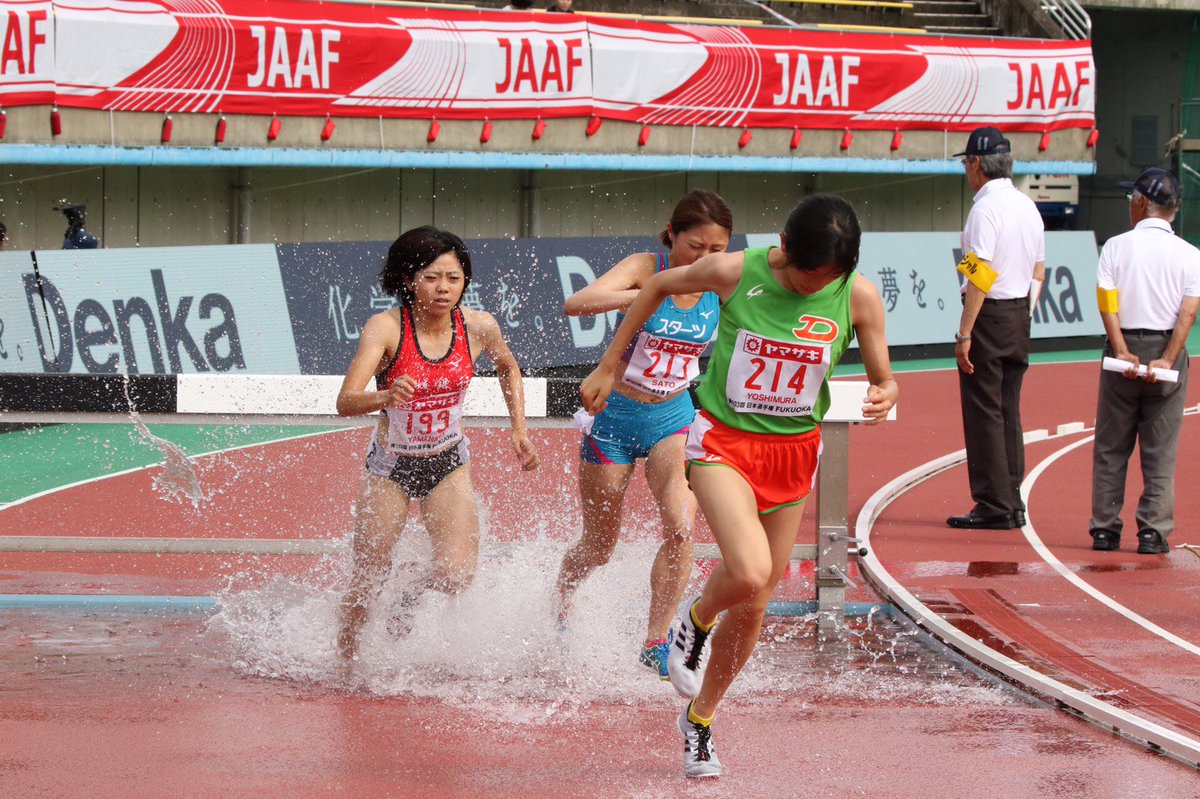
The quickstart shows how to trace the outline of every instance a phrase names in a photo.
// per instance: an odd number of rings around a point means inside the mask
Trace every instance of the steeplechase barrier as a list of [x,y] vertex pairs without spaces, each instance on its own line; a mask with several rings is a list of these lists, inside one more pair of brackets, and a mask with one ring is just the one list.
[[[20,374],[0,374],[0,424],[129,423],[134,413],[145,424],[326,425],[364,427],[376,424],[376,416],[337,417],[334,403],[343,378],[339,375],[312,376],[200,374],[156,375]],[[849,558],[867,555],[867,550],[850,533],[848,523],[849,426],[864,421],[861,410],[868,385],[867,381],[831,381],[831,405],[822,425],[823,450],[816,488],[817,542],[793,546],[794,560],[815,561],[816,605],[820,632],[835,632],[846,612],[845,589],[853,586],[848,572]],[[331,542],[294,539],[262,540],[0,535],[0,551],[109,552],[184,552],[218,554],[328,554]],[[566,427],[579,405],[577,379],[530,377],[524,379],[526,417],[531,427]],[[507,423],[507,410],[497,377],[475,377],[465,401],[464,423],[470,426],[498,426]],[[698,544],[694,556],[702,560],[721,558],[716,544]]]

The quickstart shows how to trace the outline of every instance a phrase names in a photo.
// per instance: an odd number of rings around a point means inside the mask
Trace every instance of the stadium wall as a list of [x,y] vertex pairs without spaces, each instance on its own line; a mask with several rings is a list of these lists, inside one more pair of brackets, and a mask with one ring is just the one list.
[[[157,373],[334,374],[342,372],[356,350],[360,332],[369,315],[393,307],[394,299],[381,293],[375,279],[390,242],[353,242],[0,253],[0,372],[49,373]],[[563,301],[630,252],[662,249],[652,237],[592,237],[588,238],[482,239],[470,241],[474,276],[462,304],[494,313],[517,357],[525,368],[546,369],[595,363],[616,327],[616,313],[569,319],[562,314]],[[960,317],[957,263],[961,257],[957,232],[936,233],[871,233],[864,235],[859,272],[880,287],[892,346],[944,345]],[[1036,338],[1070,338],[1097,335],[1101,328],[1092,292],[1097,258],[1094,238],[1087,232],[1050,233],[1047,240],[1047,279],[1033,323]],[[730,249],[777,244],[777,234],[734,235]]]

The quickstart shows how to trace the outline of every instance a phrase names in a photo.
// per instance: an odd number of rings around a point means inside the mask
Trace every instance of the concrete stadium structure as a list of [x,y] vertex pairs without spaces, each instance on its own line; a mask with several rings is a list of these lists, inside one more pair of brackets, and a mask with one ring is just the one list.
[[[62,198],[89,205],[88,226],[106,247],[386,239],[411,226],[433,222],[469,237],[635,235],[656,233],[677,196],[693,186],[713,187],[729,198],[742,231],[770,230],[793,200],[814,189],[842,193],[856,203],[868,231],[959,230],[971,200],[955,158],[965,134],[907,130],[900,150],[890,150],[892,131],[857,131],[852,149],[840,149],[841,130],[805,130],[801,149],[789,151],[787,129],[756,129],[750,146],[738,148],[739,129],[656,126],[646,146],[638,146],[639,124],[607,121],[595,136],[584,136],[585,119],[549,120],[541,140],[530,140],[531,120],[496,120],[490,144],[479,144],[480,122],[444,120],[437,142],[426,142],[429,120],[339,119],[334,140],[320,141],[321,117],[285,117],[277,140],[265,142],[270,115],[229,115],[226,143],[212,147],[215,114],[176,114],[172,142],[160,144],[162,114],[61,108],[63,135],[51,136],[47,106],[7,108],[7,133],[0,143],[0,217],[7,225],[12,248],[53,248],[62,238],[64,219],[50,208]],[[1177,167],[1178,152],[1166,152],[1167,142],[1183,143],[1181,118],[1196,84],[1186,78],[1200,60],[1200,16],[1187,2],[1102,1],[1093,7],[1098,145],[1088,148],[1086,129],[1055,131],[1043,152],[1036,133],[1013,134],[1018,173],[1073,173],[1080,177],[1080,218],[1076,227],[1095,229],[1100,241],[1125,229],[1124,198],[1114,183],[1152,165]],[[1022,0],[985,1],[980,5],[1000,21]],[[737,5],[698,8],[728,15]],[[1200,229],[1183,230],[1195,239]]]

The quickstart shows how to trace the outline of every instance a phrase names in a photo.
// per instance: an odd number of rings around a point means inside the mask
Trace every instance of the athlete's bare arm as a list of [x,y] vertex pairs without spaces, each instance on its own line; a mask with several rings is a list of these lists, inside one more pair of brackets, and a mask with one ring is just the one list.
[[643,284],[655,271],[657,259],[652,253],[636,253],[625,258],[590,284],[568,298],[564,304],[564,315],[571,316],[594,315],[616,310],[623,311],[630,306]]
[[669,269],[656,273],[647,280],[628,310],[612,341],[595,369],[581,384],[580,391],[583,406],[590,414],[598,414],[605,408],[620,367],[620,356],[644,324],[667,296],[699,293],[710,291],[716,293],[723,303],[731,295],[740,280],[744,261],[742,253],[721,253],[709,254],[688,266]]
[[364,415],[407,402],[413,396],[414,384],[410,377],[402,376],[396,379],[387,391],[366,390],[371,378],[387,365],[394,353],[394,348],[400,337],[400,323],[398,314],[388,310],[370,317],[361,332],[358,349],[348,368],[337,398],[336,407],[338,414],[344,416]]
[[863,406],[863,413],[869,420],[866,424],[877,424],[885,420],[898,398],[899,389],[892,372],[885,333],[885,315],[881,298],[876,287],[865,277],[858,275],[854,280],[851,297],[851,319],[857,338],[870,385]]
[[475,334],[480,347],[472,349],[485,355],[492,361],[496,368],[499,381],[509,414],[514,450],[523,469],[528,471],[537,468],[539,460],[536,451],[528,436],[524,407],[523,379],[519,366],[504,339],[498,323],[490,313],[469,309],[463,309],[464,318],[469,331]]

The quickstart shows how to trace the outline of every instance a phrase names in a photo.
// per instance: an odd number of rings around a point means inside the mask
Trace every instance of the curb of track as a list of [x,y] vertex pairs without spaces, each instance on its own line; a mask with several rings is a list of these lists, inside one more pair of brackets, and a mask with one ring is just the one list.
[[[872,526],[888,505],[904,493],[931,478],[966,462],[965,450],[958,450],[917,467],[899,476],[878,490],[866,501],[855,522],[855,537],[860,539],[869,552],[858,561],[860,572],[884,598],[920,628],[969,660],[1038,696],[1049,699],[1060,708],[1068,710],[1102,727],[1131,739],[1155,751],[1161,751],[1195,767],[1200,767],[1200,742],[1114,705],[1037,671],[989,647],[958,629],[929,608],[895,579],[878,558],[870,541]],[[1027,440],[1043,440],[1079,434],[1084,431],[1074,425],[1055,435],[1027,435]]]

